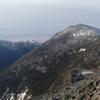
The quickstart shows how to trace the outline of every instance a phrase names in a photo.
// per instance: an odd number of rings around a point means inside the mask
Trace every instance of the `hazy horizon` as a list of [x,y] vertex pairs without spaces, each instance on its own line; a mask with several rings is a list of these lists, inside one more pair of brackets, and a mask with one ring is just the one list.
[[74,0],[56,0],[58,1],[50,0],[9,0],[1,0],[0,3],[0,40],[8,40],[12,41],[29,40],[44,41],[46,40],[56,33],[71,25],[80,23],[85,24],[87,24],[95,27],[100,28],[99,17],[100,19],[100,1],[96,0]]

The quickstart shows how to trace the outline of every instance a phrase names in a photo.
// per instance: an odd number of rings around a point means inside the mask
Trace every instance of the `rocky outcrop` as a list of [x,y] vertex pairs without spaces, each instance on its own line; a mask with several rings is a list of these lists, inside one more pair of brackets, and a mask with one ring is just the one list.
[[[33,100],[100,100],[100,76],[96,76],[98,75],[92,73],[92,74],[85,75],[81,75],[80,78],[81,80],[76,81],[78,82],[73,83],[73,82],[69,84],[63,85],[62,87],[55,90],[55,87],[53,87],[53,90],[48,91],[48,93],[38,96],[35,96]],[[79,78],[79,73],[78,76]]]

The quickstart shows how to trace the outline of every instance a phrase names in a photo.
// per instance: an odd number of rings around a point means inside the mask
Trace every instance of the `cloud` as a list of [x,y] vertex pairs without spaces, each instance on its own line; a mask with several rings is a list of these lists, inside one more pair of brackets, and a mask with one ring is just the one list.
[[50,6],[54,6],[52,5],[56,6],[60,6],[75,7],[81,7],[86,8],[84,7],[90,8],[88,7],[95,8],[100,8],[100,0],[0,0],[0,4],[2,5],[3,4],[8,4],[6,5],[11,4],[16,4],[16,5],[20,4],[24,5],[22,4],[26,4],[29,5],[27,4],[40,5],[44,5],[47,6],[45,5]]

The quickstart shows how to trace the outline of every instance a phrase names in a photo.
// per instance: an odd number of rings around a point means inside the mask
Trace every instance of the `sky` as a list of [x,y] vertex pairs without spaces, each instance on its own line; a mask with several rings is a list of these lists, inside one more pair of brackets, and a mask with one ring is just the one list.
[[45,41],[48,39],[56,33],[66,28],[71,25],[80,23],[82,24],[86,24],[100,28],[100,0],[0,0],[0,39],[3,40],[17,41],[24,40],[28,40]]

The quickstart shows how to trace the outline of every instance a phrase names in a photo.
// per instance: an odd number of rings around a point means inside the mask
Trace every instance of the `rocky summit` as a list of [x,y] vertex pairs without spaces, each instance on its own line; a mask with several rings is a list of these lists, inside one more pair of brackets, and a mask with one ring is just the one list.
[[24,56],[15,63],[8,68],[4,70],[4,71],[0,77],[0,99],[3,100],[100,100],[100,30],[96,28],[86,25],[80,24],[76,24],[78,25],[73,25],[58,33],[51,38],[51,39],[44,43],[38,48],[32,51]]

